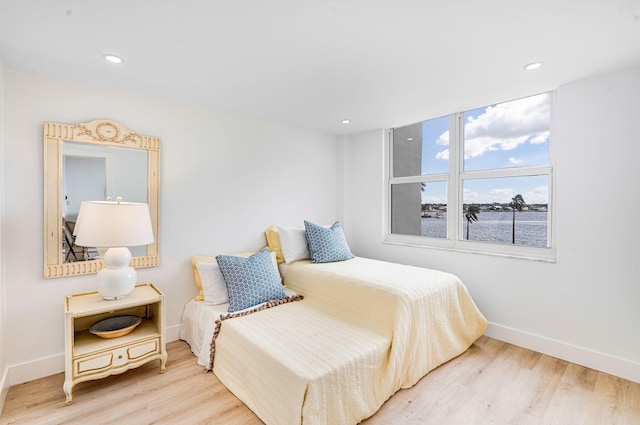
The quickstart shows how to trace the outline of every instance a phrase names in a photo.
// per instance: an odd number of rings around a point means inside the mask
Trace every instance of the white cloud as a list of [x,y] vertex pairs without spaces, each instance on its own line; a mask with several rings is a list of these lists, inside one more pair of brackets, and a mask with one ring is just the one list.
[[463,203],[467,204],[476,203],[482,203],[479,201],[480,197],[480,196],[477,192],[473,192],[467,189],[463,189]]
[[425,204],[446,204],[447,202],[446,198],[444,198],[437,196],[425,196],[423,197],[422,198],[422,203]]
[[548,203],[548,186],[541,186],[535,188],[531,191],[522,194],[524,199],[527,204],[543,204]]
[[449,144],[449,131],[447,130],[439,136],[435,143],[439,145],[448,146]]
[[543,204],[548,203],[548,188],[545,186],[540,186],[526,192],[517,192],[510,188],[497,188],[491,189],[488,193],[482,194],[465,189],[463,195],[463,202],[466,203],[509,203],[516,194],[520,193],[527,204]]
[[[500,150],[505,151],[512,150],[525,143],[539,144],[547,141],[549,137],[549,125],[550,103],[548,94],[543,94],[487,107],[483,113],[476,117],[469,117],[464,127],[465,141],[465,158],[476,157],[480,156],[487,152]],[[449,130],[439,136],[435,143],[439,145],[448,146],[449,142]]]
[[443,160],[448,160],[449,158],[449,151],[450,150],[446,149],[442,151],[437,153],[436,155],[436,159]]
[[512,188],[493,188],[487,194],[486,192],[481,194],[464,188],[463,199],[463,203],[480,203],[484,204],[499,203],[509,203],[516,194]]
[[549,131],[545,132],[543,132],[539,134],[532,137],[529,141],[529,143],[534,144],[541,144],[547,142],[549,138]]
[[523,163],[524,161],[520,159],[518,159],[514,157],[510,157],[508,160],[511,164],[516,165]]
[[488,195],[487,201],[483,202],[490,203],[496,202],[499,203],[506,203],[510,202],[515,195],[513,189],[509,188],[495,188],[490,191]]

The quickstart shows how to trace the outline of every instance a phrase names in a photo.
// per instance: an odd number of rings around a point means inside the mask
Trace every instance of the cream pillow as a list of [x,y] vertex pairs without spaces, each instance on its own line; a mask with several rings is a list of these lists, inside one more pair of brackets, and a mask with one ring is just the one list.
[[278,226],[272,224],[265,232],[265,234],[268,246],[271,251],[276,253],[277,264],[280,264],[284,262],[284,259],[280,241]]

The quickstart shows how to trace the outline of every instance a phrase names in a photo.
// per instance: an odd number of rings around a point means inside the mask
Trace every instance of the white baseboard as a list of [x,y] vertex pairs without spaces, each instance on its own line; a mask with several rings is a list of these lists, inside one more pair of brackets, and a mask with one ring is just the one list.
[[64,371],[64,353],[38,359],[31,361],[13,365],[9,367],[8,377],[9,385],[12,386],[47,376],[53,375]]
[[489,322],[485,335],[498,340],[506,342],[577,364],[635,382],[640,383],[640,363],[598,352],[549,338]]
[[180,329],[181,326],[182,325],[178,324],[173,326],[167,327],[165,329],[166,334],[167,342],[171,342],[175,341],[179,339]]
[[[5,383],[8,392],[8,387],[55,374],[64,372],[64,353],[31,361],[15,365],[9,367]],[[167,342],[171,342],[179,339],[180,324],[165,328]],[[8,380],[8,386],[6,382]]]

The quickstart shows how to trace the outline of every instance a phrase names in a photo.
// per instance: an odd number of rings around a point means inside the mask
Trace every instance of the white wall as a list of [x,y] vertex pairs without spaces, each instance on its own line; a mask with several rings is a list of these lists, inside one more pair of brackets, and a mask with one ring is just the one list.
[[344,143],[345,169],[345,228],[351,247],[357,255],[446,270],[460,276],[490,323],[488,335],[597,369],[640,382],[640,282],[637,265],[640,239],[638,158],[640,154],[640,69],[629,69],[558,88],[552,140],[557,166],[557,220],[556,224],[557,264],[475,254],[383,244],[382,239],[384,137],[381,130],[352,137]]
[[100,118],[115,119],[138,133],[161,137],[160,267],[138,270],[139,281],[155,283],[166,295],[168,334],[176,339],[184,304],[197,293],[190,265],[190,256],[237,252],[266,246],[263,231],[272,224],[301,224],[304,218],[319,222],[329,222],[338,216],[339,166],[339,144],[335,137],[248,118],[173,103],[163,100],[86,84],[52,78],[5,67],[5,174],[5,240],[7,244],[3,266],[5,271],[7,334],[6,343],[11,385],[63,370],[64,336],[64,295],[95,290],[95,275],[43,280],[43,218],[42,125],[44,121],[75,123]]
[[9,386],[7,375],[8,370],[7,365],[6,316],[5,298],[4,259],[4,223],[3,216],[4,194],[4,135],[4,69],[0,58],[0,413],[5,401]]

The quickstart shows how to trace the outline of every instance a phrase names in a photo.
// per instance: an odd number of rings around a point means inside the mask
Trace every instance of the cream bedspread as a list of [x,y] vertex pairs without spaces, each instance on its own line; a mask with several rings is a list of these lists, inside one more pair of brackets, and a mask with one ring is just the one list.
[[360,258],[355,258],[344,262],[317,264],[301,261],[290,264],[287,269],[285,283],[287,287],[304,295],[305,299],[234,319],[224,321],[217,339],[214,372],[223,383],[267,424],[355,424],[375,413],[384,402],[399,389],[412,386],[429,371],[465,351],[486,329],[486,321],[476,307],[462,282],[454,275],[438,271]]
[[388,366],[394,377],[393,392],[413,385],[428,372],[463,352],[485,331],[487,324],[486,320],[477,308],[466,288],[457,276],[441,271],[357,257],[349,261],[321,264],[311,264],[309,260],[292,263],[288,268],[285,281],[286,287],[303,294],[310,304],[317,308],[391,338],[391,349]]
[[268,425],[307,424],[355,424],[374,413],[389,396],[386,369],[389,341],[381,336],[344,322],[307,306],[303,300],[245,316],[224,321],[216,341],[216,351],[213,371],[223,384],[241,400]]

